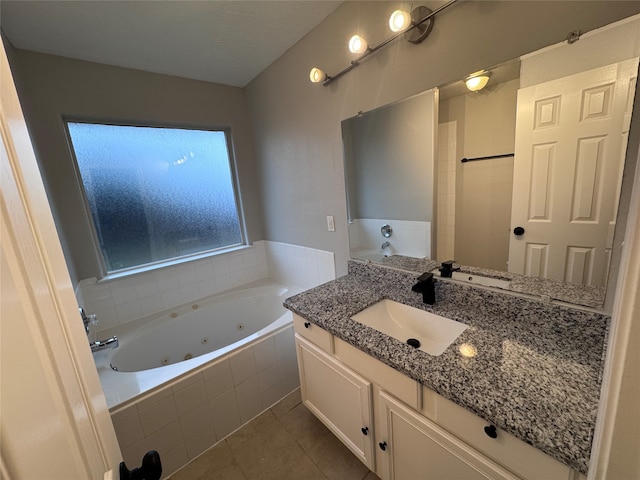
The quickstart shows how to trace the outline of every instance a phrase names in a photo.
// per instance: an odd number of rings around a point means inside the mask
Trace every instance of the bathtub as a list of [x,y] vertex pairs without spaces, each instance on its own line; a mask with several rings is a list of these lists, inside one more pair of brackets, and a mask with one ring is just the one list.
[[300,289],[282,285],[267,279],[146,317],[99,333],[100,338],[118,335],[119,348],[94,353],[94,358],[108,407],[113,411],[142,397],[148,397],[150,392],[167,386],[184,376],[197,371],[292,325],[292,315],[282,306],[284,298],[298,293]]

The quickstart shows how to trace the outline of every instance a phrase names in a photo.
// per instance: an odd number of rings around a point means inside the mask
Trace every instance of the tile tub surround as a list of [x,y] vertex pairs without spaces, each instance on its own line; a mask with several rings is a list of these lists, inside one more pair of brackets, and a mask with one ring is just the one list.
[[79,305],[83,306],[87,313],[96,313],[99,323],[91,330],[99,337],[105,331],[161,311],[173,308],[243,285],[268,277],[284,284],[305,288],[310,288],[335,278],[334,253],[300,246],[268,241],[256,241],[253,245],[229,252],[213,255],[120,278],[102,281],[93,278],[81,280],[76,291],[76,297]]
[[143,454],[152,449],[158,450],[162,457],[164,477],[179,469],[299,387],[298,373],[293,334],[293,327],[290,325],[272,336],[259,341],[211,364],[206,365],[170,383],[111,409],[111,416],[124,460],[130,467],[139,465]]
[[[436,286],[436,305],[424,305],[420,294],[410,291],[417,275],[351,261],[348,275],[287,299],[284,306],[347,342],[544,452],[583,473],[587,472],[599,397],[609,317],[601,313],[536,301],[515,295],[438,279]],[[383,298],[387,298],[466,323],[469,327],[441,356],[433,357],[350,319],[351,316]],[[461,344],[472,344],[478,352],[475,358],[465,358],[457,352]]]

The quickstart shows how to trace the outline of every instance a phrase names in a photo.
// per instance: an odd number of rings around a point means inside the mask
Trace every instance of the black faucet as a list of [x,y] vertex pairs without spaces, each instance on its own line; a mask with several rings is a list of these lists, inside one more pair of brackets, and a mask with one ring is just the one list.
[[433,305],[435,302],[435,286],[436,280],[431,272],[427,272],[418,277],[418,282],[412,287],[412,291],[422,293],[423,297],[423,302],[426,304]]
[[453,277],[452,276],[453,271],[457,271],[461,269],[459,267],[453,268],[453,263],[454,265],[455,260],[447,260],[449,261],[442,262],[440,267],[439,270],[441,273],[441,277],[449,278]]

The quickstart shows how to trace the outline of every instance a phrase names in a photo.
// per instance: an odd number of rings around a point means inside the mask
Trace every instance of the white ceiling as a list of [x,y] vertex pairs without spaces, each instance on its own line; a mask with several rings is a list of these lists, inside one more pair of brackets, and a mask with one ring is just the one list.
[[0,0],[0,22],[3,31],[12,44],[18,48],[106,64],[242,87],[248,83],[338,7],[343,1],[313,0],[258,1],[236,0],[194,1],[190,0],[150,1],[85,0],[81,1],[22,1]]

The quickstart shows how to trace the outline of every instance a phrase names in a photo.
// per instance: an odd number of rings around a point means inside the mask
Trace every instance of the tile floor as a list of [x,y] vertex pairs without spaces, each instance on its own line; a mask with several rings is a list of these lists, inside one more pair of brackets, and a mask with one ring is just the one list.
[[200,456],[171,476],[169,480],[295,480],[380,480],[377,476],[369,470],[312,414],[302,405],[298,389],[268,410]]

